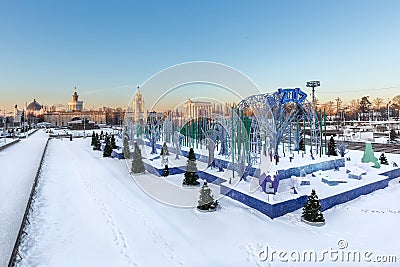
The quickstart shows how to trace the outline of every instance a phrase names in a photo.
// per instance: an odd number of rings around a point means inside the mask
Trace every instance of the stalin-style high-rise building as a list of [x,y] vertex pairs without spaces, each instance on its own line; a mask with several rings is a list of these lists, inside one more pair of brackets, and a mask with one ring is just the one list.
[[145,107],[144,100],[140,91],[140,90],[139,86],[137,92],[135,95],[133,103],[133,120],[141,124],[144,124],[145,120]]

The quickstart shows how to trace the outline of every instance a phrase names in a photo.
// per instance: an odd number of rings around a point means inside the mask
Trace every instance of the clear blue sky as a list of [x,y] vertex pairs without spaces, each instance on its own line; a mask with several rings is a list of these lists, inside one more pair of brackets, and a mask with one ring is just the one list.
[[[0,109],[9,109],[15,104],[22,105],[25,100],[29,102],[35,97],[41,104],[65,104],[70,99],[75,85],[87,106],[126,106],[136,86],[161,69],[178,63],[195,60],[215,61],[235,67],[253,79],[263,91],[272,91],[279,87],[302,87],[305,91],[304,83],[308,80],[318,79],[323,83],[316,96],[323,101],[339,96],[346,100],[364,95],[390,97],[400,93],[400,0],[371,1],[367,0],[349,1],[164,1],[39,1],[1,1],[0,6]],[[361,90],[399,86],[391,89],[361,91]],[[338,91],[355,91],[359,92],[333,93]]]

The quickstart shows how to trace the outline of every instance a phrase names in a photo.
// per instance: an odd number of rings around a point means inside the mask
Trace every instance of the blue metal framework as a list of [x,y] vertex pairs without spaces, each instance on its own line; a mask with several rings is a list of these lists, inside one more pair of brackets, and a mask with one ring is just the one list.
[[[246,98],[239,103],[238,108],[245,111],[250,116],[252,116],[252,121],[250,135],[251,152],[254,163],[257,161],[259,153],[272,154],[276,161],[279,162],[279,146],[282,145],[284,154],[286,150],[292,151],[292,133],[298,135],[299,133],[299,126],[303,133],[307,132],[309,136],[309,140],[308,145],[310,149],[309,152],[313,155],[318,154],[321,146],[321,136],[319,119],[311,104],[307,99],[307,94],[302,92],[300,88],[292,89],[278,89],[278,91],[272,94],[265,94],[253,95]],[[294,139],[299,140],[299,138]]]

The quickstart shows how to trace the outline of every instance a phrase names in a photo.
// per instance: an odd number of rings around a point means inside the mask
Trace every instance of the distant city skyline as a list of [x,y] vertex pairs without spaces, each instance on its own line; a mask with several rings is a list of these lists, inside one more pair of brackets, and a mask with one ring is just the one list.
[[97,1],[79,1],[57,2],[51,1],[19,2],[8,2],[0,4],[0,33],[2,37],[0,44],[0,110],[12,111],[14,105],[23,106],[26,100],[29,104],[34,98],[42,105],[66,105],[72,97],[74,85],[87,109],[108,106],[125,108],[136,91],[136,87],[156,72],[178,63],[200,60],[219,62],[236,68],[251,78],[263,92],[272,92],[279,88],[301,87],[306,93],[311,91],[304,84],[310,80],[321,80],[321,86],[316,91],[316,97],[322,103],[340,96],[345,103],[369,94],[372,99],[378,96],[386,100],[400,93],[400,54],[398,50],[400,21],[397,12],[400,8],[400,2],[395,0],[382,2],[357,0],[351,1],[322,2],[308,0],[300,3],[295,1],[253,1],[249,2],[235,1],[224,2],[206,1],[196,2],[170,1],[166,2],[148,1],[131,1],[114,3]]
[[[340,91],[330,92],[322,91],[322,94],[335,95],[329,98],[320,97],[319,87],[316,90],[316,97],[319,105],[331,101],[335,102],[335,98],[341,97],[342,105],[349,105],[351,100],[356,99],[360,100],[364,96],[369,96],[371,101],[377,97],[382,98],[385,104],[389,100],[391,101],[393,97],[400,94],[395,91],[399,87],[379,88],[373,89],[375,88],[356,91]],[[173,110],[178,107],[182,108],[183,103],[189,98],[200,101],[203,100],[210,101],[213,103],[237,103],[241,100],[237,98],[228,99],[226,102],[221,102],[216,100],[204,99],[201,97],[196,96],[196,92],[192,94],[182,95],[182,97],[174,99],[175,101],[167,103],[166,106],[164,101],[154,106],[154,107],[146,105],[146,110],[150,111],[154,110],[159,111]],[[63,101],[59,101],[55,103],[51,103],[43,102],[41,96],[34,97],[29,100],[9,105],[3,105],[3,107],[7,106],[6,111],[11,114],[15,105],[17,105],[19,109],[24,109],[25,103],[28,105],[35,100],[44,106],[50,107],[54,106],[58,110],[64,110],[68,109],[68,103],[72,98],[72,93]],[[127,109],[129,101],[125,103],[121,101],[109,102],[104,102],[104,104],[97,105],[90,100],[94,92],[89,92],[84,95],[89,101],[85,101],[84,108],[86,110],[97,110],[106,107]],[[137,88],[131,88],[126,86],[129,90],[126,96],[126,99],[131,98],[137,90]],[[386,98],[382,94],[382,90],[392,90],[394,94],[392,94]],[[310,89],[304,86],[301,89],[309,93],[307,98],[310,102],[312,101]],[[358,95],[353,98],[346,98],[345,94],[357,93]],[[100,89],[98,93],[109,92],[109,89]],[[266,91],[266,90],[261,93],[272,93],[277,90],[272,90]],[[0,115],[3,115],[3,108],[0,106]],[[80,93],[78,92],[80,99],[84,99]],[[374,91],[380,91],[376,96],[374,92]],[[200,92],[200,89],[195,89],[193,89]],[[112,88],[110,92],[111,94],[113,89]],[[46,100],[46,97],[42,98]],[[89,102],[89,104],[85,103]]]

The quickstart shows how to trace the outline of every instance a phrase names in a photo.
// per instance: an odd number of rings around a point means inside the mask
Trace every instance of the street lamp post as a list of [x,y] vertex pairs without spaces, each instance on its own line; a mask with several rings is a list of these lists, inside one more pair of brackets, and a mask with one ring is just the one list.
[[306,87],[308,87],[312,88],[312,103],[314,110],[315,108],[315,88],[320,86],[320,81],[310,81],[306,83]]
[[[316,113],[315,98],[315,88],[319,86],[320,86],[320,81],[310,81],[306,83],[306,87],[311,87],[312,89],[312,100],[313,118],[313,125],[315,126]],[[310,140],[312,140],[312,127],[310,124]],[[322,133],[321,133],[319,138],[321,139],[321,146],[322,144]],[[317,148],[318,150],[318,146],[317,144]]]
[[339,128],[340,114],[340,108],[342,101],[338,96],[335,100],[337,103],[336,115],[337,123],[338,124],[337,128]]

